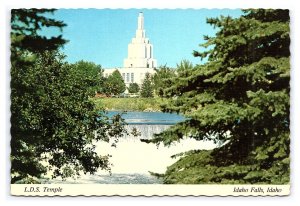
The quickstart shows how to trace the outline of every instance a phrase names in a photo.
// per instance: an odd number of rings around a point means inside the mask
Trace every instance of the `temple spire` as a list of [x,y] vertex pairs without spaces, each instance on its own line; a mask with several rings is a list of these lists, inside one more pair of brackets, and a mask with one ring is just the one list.
[[128,57],[124,59],[124,67],[127,68],[156,68],[157,64],[156,59],[153,58],[153,46],[150,42],[148,38],[146,38],[144,27],[144,17],[142,12],[139,12],[138,17],[138,23],[135,37],[131,39],[133,40],[129,43],[128,48]]
[[138,18],[138,30],[143,30],[144,28],[144,19],[143,14],[144,13],[140,12]]

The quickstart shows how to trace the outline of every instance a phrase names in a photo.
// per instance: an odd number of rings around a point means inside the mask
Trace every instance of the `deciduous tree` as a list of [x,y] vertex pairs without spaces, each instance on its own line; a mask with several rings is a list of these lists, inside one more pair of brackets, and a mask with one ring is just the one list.
[[117,70],[115,70],[108,78],[104,80],[104,92],[109,95],[115,95],[117,96],[126,91],[126,86],[122,77],[119,71]]
[[[87,88],[93,92],[93,96],[95,93],[96,92],[103,92],[104,83],[103,70],[101,67],[101,65],[97,65],[94,63],[81,60],[77,62],[73,65],[75,74],[73,75],[78,77],[83,87]],[[97,80],[99,81],[94,81]]]

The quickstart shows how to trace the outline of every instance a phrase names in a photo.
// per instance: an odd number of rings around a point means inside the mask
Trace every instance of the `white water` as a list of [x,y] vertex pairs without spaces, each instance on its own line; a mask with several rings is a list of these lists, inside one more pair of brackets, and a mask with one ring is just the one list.
[[[172,159],[171,156],[178,153],[188,151],[194,149],[211,149],[215,147],[215,143],[208,141],[197,141],[193,139],[185,139],[178,143],[174,143],[172,146],[168,147],[163,146],[162,144],[158,147],[154,144],[148,144],[140,141],[140,138],[131,136],[119,140],[116,148],[111,147],[109,143],[99,143],[97,146],[97,152],[100,154],[108,154],[112,155],[110,160],[113,164],[112,171],[114,173],[141,173],[148,174],[148,171],[159,173],[164,173],[167,167],[174,163],[178,159]],[[170,125],[134,125],[138,130],[142,132],[141,138],[149,139],[153,135],[154,131],[158,133],[166,129]],[[149,130],[149,127],[154,130]]]
[[[107,173],[109,172],[101,171],[94,175],[82,175],[78,180],[68,179],[65,183],[101,183],[124,184],[128,184],[132,183],[136,184],[141,183],[146,184],[161,183],[156,178],[149,175],[149,171],[157,173],[164,173],[169,166],[178,160],[171,158],[172,155],[195,149],[212,149],[217,146],[211,141],[197,141],[193,139],[185,139],[168,147],[163,146],[162,144],[157,147],[155,144],[148,144],[140,141],[141,138],[146,139],[150,139],[154,133],[159,133],[171,126],[169,125],[128,125],[126,129],[131,129],[134,127],[141,133],[141,137],[134,137],[133,135],[129,135],[120,139],[116,147],[111,147],[111,143],[101,142],[98,143],[96,148],[97,154],[104,155],[111,154],[110,162],[114,165],[111,167],[112,177]],[[60,182],[60,180],[52,180],[51,182],[55,183]]]

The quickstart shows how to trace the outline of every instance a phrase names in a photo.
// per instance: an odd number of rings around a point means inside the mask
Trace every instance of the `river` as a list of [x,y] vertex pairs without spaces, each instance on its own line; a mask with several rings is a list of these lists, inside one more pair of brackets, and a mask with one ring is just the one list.
[[[159,133],[165,130],[172,125],[184,120],[184,117],[176,114],[169,114],[158,112],[128,112],[122,116],[128,124],[126,128],[130,130],[135,127],[141,134],[138,138],[132,135],[128,135],[120,139],[116,147],[111,147],[111,143],[101,142],[97,143],[96,152],[102,155],[111,154],[110,162],[114,165],[111,168],[112,175],[108,174],[108,172],[100,171],[93,175],[83,175],[77,179],[68,179],[65,181],[58,179],[51,180],[46,183],[60,183],[75,184],[79,183],[90,184],[158,184],[162,183],[161,180],[154,177],[149,174],[149,171],[157,173],[164,173],[167,167],[177,161],[178,159],[171,158],[172,155],[194,149],[213,149],[216,145],[210,141],[198,141],[191,139],[185,139],[168,147],[164,147],[162,144],[158,146],[154,144],[148,144],[140,141],[140,139],[149,139],[153,137],[153,134]],[[110,117],[118,112],[109,112]]]

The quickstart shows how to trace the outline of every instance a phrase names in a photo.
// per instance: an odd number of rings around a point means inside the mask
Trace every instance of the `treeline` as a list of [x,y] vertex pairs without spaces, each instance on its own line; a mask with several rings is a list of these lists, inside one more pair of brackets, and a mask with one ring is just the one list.
[[145,74],[145,77],[141,85],[139,85],[136,83],[130,83],[127,88],[123,78],[118,70],[113,71],[112,74],[104,78],[102,74],[99,82],[100,84],[96,91],[101,94],[104,94],[108,96],[114,96],[118,97],[122,94],[127,90],[129,94],[136,94],[143,98],[149,98],[157,96],[162,96],[163,92],[163,88],[166,86],[171,86],[167,82],[171,78],[175,77],[176,72],[175,69],[170,68],[166,66],[162,66],[157,69],[155,74],[151,75],[148,73]]

